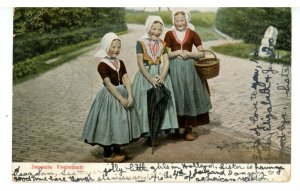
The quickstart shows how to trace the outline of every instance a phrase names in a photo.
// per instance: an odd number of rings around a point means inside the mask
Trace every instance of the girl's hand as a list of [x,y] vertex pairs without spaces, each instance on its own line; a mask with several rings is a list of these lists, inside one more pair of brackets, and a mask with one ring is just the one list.
[[129,108],[133,105],[134,101],[132,97],[128,97],[127,102],[127,108]]
[[124,107],[127,108],[128,102],[128,100],[124,98],[122,98],[119,100]]
[[164,77],[160,75],[156,76],[157,79],[157,83],[159,83],[159,84],[164,82],[165,77]]
[[176,52],[175,50],[177,58],[182,60],[183,59],[184,59],[183,55],[183,51],[181,50],[177,50]]
[[157,77],[153,77],[152,79],[151,77],[151,83],[156,89],[156,86],[159,86],[158,79]]
[[181,56],[177,56],[178,59],[182,60],[185,59]]
[[188,59],[190,56],[190,52],[186,50],[183,50],[181,55],[183,58],[184,59]]

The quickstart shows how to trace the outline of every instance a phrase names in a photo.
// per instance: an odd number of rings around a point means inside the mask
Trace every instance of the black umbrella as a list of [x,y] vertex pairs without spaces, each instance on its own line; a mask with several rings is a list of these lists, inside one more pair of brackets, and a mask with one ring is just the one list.
[[153,153],[153,146],[156,139],[159,131],[161,128],[162,123],[165,115],[165,113],[169,99],[170,99],[171,93],[163,84],[158,85],[160,86],[150,88],[147,92],[147,101],[148,111],[149,131],[151,139],[152,149],[152,155]]

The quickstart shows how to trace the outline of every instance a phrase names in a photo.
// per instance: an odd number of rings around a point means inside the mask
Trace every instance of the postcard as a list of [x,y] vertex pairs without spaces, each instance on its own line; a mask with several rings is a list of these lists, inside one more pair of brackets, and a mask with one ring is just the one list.
[[161,182],[252,182],[289,182],[291,177],[291,146],[292,44],[292,7],[175,7],[75,7],[71,8],[61,7],[14,7],[13,12],[13,51],[12,124],[12,182],[144,182],[148,183]]

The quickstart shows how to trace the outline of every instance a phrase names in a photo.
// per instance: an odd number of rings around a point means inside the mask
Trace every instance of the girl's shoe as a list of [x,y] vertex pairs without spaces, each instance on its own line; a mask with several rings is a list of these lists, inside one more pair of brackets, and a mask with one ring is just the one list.
[[186,141],[194,141],[195,139],[195,138],[192,132],[192,127],[186,127],[184,131],[184,136]]
[[119,154],[115,153],[115,154],[120,155],[124,155],[125,159],[126,160],[130,159],[129,153],[126,151],[122,150]]
[[175,129],[175,133],[171,134],[171,138],[174,140],[178,140],[182,138],[182,134],[181,136],[180,131],[179,129]]
[[109,157],[104,157],[104,162],[111,163],[119,163],[124,161],[125,159],[125,155],[114,154],[114,153]]

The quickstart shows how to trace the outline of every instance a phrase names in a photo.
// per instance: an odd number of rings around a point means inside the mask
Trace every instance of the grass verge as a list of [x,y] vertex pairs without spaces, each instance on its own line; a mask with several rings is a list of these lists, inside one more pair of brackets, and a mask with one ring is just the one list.
[[258,57],[254,55],[254,52],[258,50],[258,46],[254,44],[240,43],[236,43],[234,44],[226,44],[218,46],[215,46],[211,47],[212,50],[219,53],[230,56],[242,58],[249,59],[253,58],[273,63],[277,63],[282,64],[291,65],[291,53],[290,51],[282,50],[275,50],[276,56],[279,58],[266,58]]
[[[100,39],[98,38],[79,43],[74,45],[65,46],[58,49],[32,58],[27,60],[16,63],[13,66],[13,85],[15,85],[34,78],[47,71],[66,62],[71,60],[88,51],[92,49],[96,43],[99,43]],[[120,35],[127,33],[127,31],[117,33]]]

